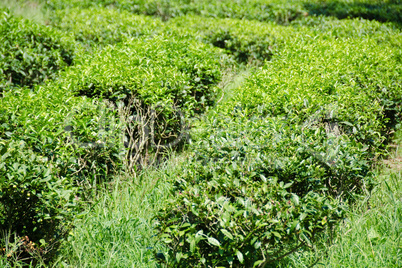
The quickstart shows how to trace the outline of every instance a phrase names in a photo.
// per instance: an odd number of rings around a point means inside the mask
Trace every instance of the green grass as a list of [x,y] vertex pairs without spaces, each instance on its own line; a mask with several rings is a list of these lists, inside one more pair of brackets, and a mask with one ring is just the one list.
[[154,224],[153,216],[163,205],[168,193],[169,185],[165,182],[169,176],[178,176],[176,168],[186,155],[174,155],[169,161],[158,168],[151,169],[137,177],[127,176],[118,178],[110,185],[108,190],[100,190],[88,205],[85,213],[78,216],[75,222],[76,226],[66,242],[60,259],[56,262],[56,266],[69,267],[156,267],[155,253],[164,252],[164,248],[156,237],[156,232],[153,228]]

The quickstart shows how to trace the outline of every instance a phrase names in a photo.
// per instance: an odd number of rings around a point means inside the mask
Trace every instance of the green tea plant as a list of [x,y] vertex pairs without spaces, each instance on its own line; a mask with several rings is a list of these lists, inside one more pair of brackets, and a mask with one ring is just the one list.
[[122,10],[126,10],[136,14],[140,14],[156,16],[160,17],[165,20],[172,18],[189,14],[217,18],[231,18],[263,21],[265,22],[270,21],[282,24],[287,24],[291,22],[307,16],[322,15],[336,17],[340,19],[353,18],[360,18],[385,22],[392,22],[397,25],[401,25],[402,19],[400,13],[401,9],[400,0],[392,0],[388,1],[380,0],[357,0],[351,1],[341,0],[337,1],[329,0],[324,1],[320,0],[315,1],[297,0],[282,1],[278,0],[238,0],[234,1],[226,0],[221,1],[203,0],[199,1],[185,0],[177,0],[173,1],[161,0],[109,0],[85,1],[71,0],[67,1],[53,0],[44,0],[49,8],[54,9],[63,9],[73,7],[79,7],[84,8],[96,6],[115,8]]
[[149,35],[163,27],[162,23],[157,19],[153,19],[149,17],[134,15],[125,11],[118,11],[113,9],[99,8],[90,8],[86,9],[74,8],[76,9],[58,10],[52,14],[51,22],[54,27],[64,31],[71,32],[74,36],[76,40],[85,43],[92,45],[101,45],[112,44],[125,41],[127,38],[134,37],[139,37],[143,35]]
[[200,15],[208,17],[231,18],[265,21],[274,21],[282,24],[286,24],[299,17],[307,14],[304,9],[301,1],[286,1],[272,0],[268,1],[258,0],[248,0],[232,1],[228,0],[220,1],[203,0],[199,1],[185,0],[177,0],[173,1],[161,0],[112,0],[82,1],[72,0],[68,1],[52,0],[47,0],[46,3],[49,8],[54,9],[63,9],[71,7],[78,7],[99,6],[115,8],[128,11],[137,14],[151,15],[161,17],[164,21],[170,18],[189,14],[196,15]]
[[[79,210],[77,202],[86,196],[85,188],[88,184],[92,185],[98,181],[106,180],[112,174],[118,172],[124,154],[119,146],[120,137],[117,130],[116,137],[106,138],[100,138],[98,128],[101,115],[97,109],[100,105],[96,102],[80,98],[75,99],[67,92],[61,88],[49,83],[45,86],[36,88],[35,92],[25,88],[17,88],[12,91],[5,91],[0,101],[0,150],[1,154],[0,169],[0,197],[1,201],[0,214],[0,229],[13,237],[24,237],[36,245],[31,251],[25,248],[23,243],[13,254],[20,255],[22,259],[30,257],[31,253],[41,255],[44,260],[49,261],[53,257],[70,227],[72,218]],[[114,146],[82,146],[89,141],[96,145],[98,140],[102,143],[112,143]],[[105,109],[105,116],[114,117],[113,111]],[[69,126],[76,135],[72,136],[65,128]]]
[[[17,141],[11,140],[5,141],[0,139],[0,152],[1,156],[0,171],[0,200],[1,204],[0,215],[0,229],[7,234],[15,234],[19,237],[25,237],[30,241],[34,241],[30,248],[26,247],[17,248],[12,252],[7,252],[9,258],[16,254],[21,259],[28,258],[35,254],[42,255],[43,260],[50,260],[56,252],[49,249],[57,249],[71,227],[71,221],[74,214],[73,210],[77,209],[77,203],[74,197],[78,189],[67,178],[57,175],[59,167],[55,166],[49,158],[40,155],[29,148],[23,140]],[[7,242],[18,242],[18,238]],[[6,246],[2,242],[1,247]]]
[[[200,127],[192,149],[194,153],[183,169],[183,175],[171,179],[173,186],[172,197],[156,217],[161,238],[169,248],[167,264],[176,267],[196,266],[264,267],[268,265],[277,265],[288,255],[298,250],[312,248],[317,237],[328,227],[328,232],[343,218],[348,205],[370,191],[374,184],[370,170],[375,157],[384,153],[384,143],[391,126],[390,121],[400,121],[401,98],[400,51],[395,44],[383,43],[377,33],[354,38],[336,36],[329,33],[317,35],[311,29],[300,27],[296,31],[287,36],[281,50],[261,68],[253,73],[229,100],[217,107],[216,113],[212,113]],[[399,32],[395,31],[390,40],[398,40]]]
[[[318,233],[335,225],[343,216],[346,208],[345,204],[332,197],[331,191],[345,187],[344,190],[362,182],[362,178],[366,176],[369,166],[362,164],[360,171],[350,170],[348,174],[339,174],[340,169],[329,167],[310,153],[303,143],[301,131],[281,120],[255,117],[245,118],[239,113],[238,118],[225,117],[221,115],[212,115],[197,144],[192,147],[194,153],[183,169],[182,176],[170,179],[174,187],[171,192],[172,196],[157,217],[160,236],[170,249],[169,264],[176,267],[232,266],[251,267],[262,267],[268,264],[272,265],[294,251],[311,247]],[[353,159],[357,153],[365,153],[357,148],[352,149],[345,139],[343,145],[344,153],[336,160],[345,163],[344,169],[353,164]],[[324,141],[326,131],[317,133],[311,138],[317,147]],[[367,179],[367,187],[371,183]]]
[[58,71],[72,64],[74,55],[74,45],[71,41],[56,30],[49,27],[42,26],[21,18],[11,15],[7,9],[2,9],[0,16],[1,23],[0,28],[0,91],[9,86],[25,86],[32,87],[36,84],[43,82],[45,80],[55,78]]
[[[231,105],[225,105],[228,112],[238,106],[251,114],[259,108],[263,110],[267,115],[278,116],[284,116],[290,121],[302,123],[313,114],[327,105],[336,105],[333,109],[337,114],[336,119],[345,132],[376,150],[383,142],[387,124],[393,121],[400,116],[401,100],[400,92],[401,88],[400,63],[399,65],[400,50],[396,47],[383,43],[373,42],[371,38],[354,39],[350,40],[327,36],[321,39],[305,37],[297,43],[282,51],[280,60],[269,62],[263,67],[261,71],[250,77],[248,81],[235,97]],[[390,64],[395,67],[391,70],[387,68]],[[362,51],[359,55],[352,51]]]
[[338,1],[319,1],[305,2],[304,7],[308,10],[310,14],[332,16],[342,19],[349,18],[356,18],[356,17],[383,22],[393,22],[402,27],[402,17],[401,13],[402,9],[400,0],[360,0],[350,1],[340,0]]
[[285,27],[280,27],[272,23],[263,23],[254,21],[231,19],[220,19],[204,18],[197,16],[185,16],[170,20],[167,24],[167,29],[175,34],[187,34],[195,37],[205,42],[224,49],[228,54],[233,55],[238,62],[243,63],[253,62],[254,63],[266,60],[270,60],[274,53],[280,49],[287,35],[292,31]]
[[220,80],[221,56],[221,51],[187,38],[177,38],[166,36],[156,36],[142,40],[132,39],[120,45],[108,47],[92,57],[82,57],[79,63],[69,71],[63,79],[66,86],[78,95],[108,99],[113,101],[126,100],[131,96],[136,96],[147,104],[164,104],[168,103],[183,108],[183,113],[192,114],[203,110],[213,102],[217,84]]

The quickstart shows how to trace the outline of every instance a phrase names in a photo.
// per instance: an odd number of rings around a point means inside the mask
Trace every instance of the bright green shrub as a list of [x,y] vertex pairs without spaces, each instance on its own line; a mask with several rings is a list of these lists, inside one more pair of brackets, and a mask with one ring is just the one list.
[[203,127],[202,133],[195,145],[191,147],[193,153],[184,167],[181,176],[172,178],[173,187],[170,200],[157,217],[160,236],[170,250],[170,266],[179,267],[261,267],[266,262],[275,263],[275,260],[297,249],[308,248],[324,229],[333,226],[341,219],[346,208],[335,196],[342,195],[348,198],[361,193],[364,187],[370,188],[371,183],[368,174],[370,166],[364,159],[368,155],[360,144],[355,144],[346,137],[331,140],[338,142],[340,154],[333,160],[340,165],[334,166],[329,165],[331,159],[320,159],[308,148],[314,148],[319,155],[327,153],[328,148],[334,150],[323,127],[305,134],[299,127],[278,119],[264,117],[260,118],[261,114],[252,117],[244,116],[239,111],[234,118],[220,114],[213,114]]
[[328,35],[323,38],[308,37],[306,32],[302,32],[298,40],[282,51],[280,59],[267,63],[261,71],[249,77],[248,81],[235,97],[231,105],[226,106],[228,112],[238,106],[251,114],[259,107],[269,116],[283,116],[294,122],[303,122],[316,112],[326,106],[332,105],[338,123],[344,131],[352,135],[358,140],[377,148],[381,145],[384,139],[383,135],[386,131],[385,124],[395,119],[401,108],[401,77],[400,50],[383,43],[378,43],[369,38],[355,39],[337,39]]
[[[100,105],[94,101],[73,97],[67,90],[50,83],[45,86],[36,88],[35,93],[28,89],[16,89],[12,91],[5,91],[0,103],[0,230],[4,232],[9,232],[17,237],[28,236],[29,240],[39,245],[44,244],[38,252],[44,258],[49,260],[56,251],[71,224],[72,219],[79,209],[76,205],[75,199],[86,195],[84,185],[107,179],[118,171],[122,161],[121,135],[117,133],[115,138],[99,137],[102,115],[99,110]],[[103,116],[113,118],[116,114],[104,108]],[[16,254],[30,255],[22,247]],[[66,131],[66,127],[70,127],[72,131]],[[90,142],[95,146],[85,146]],[[116,126],[116,131],[120,131]],[[101,143],[97,142],[100,138]]]
[[77,41],[92,44],[101,44],[101,45],[118,43],[123,41],[130,37],[137,37],[151,33],[160,30],[162,24],[158,19],[154,19],[147,17],[134,15],[125,11],[117,11],[113,9],[99,8],[80,9],[76,8],[75,9],[59,10],[53,13],[52,25],[64,31],[71,32]]
[[131,97],[136,97],[148,105],[167,104],[182,108],[184,113],[188,115],[205,110],[207,106],[212,104],[217,89],[216,85],[220,80],[221,75],[220,71],[221,65],[220,60],[221,54],[220,50],[189,39],[160,36],[155,36],[149,39],[141,40],[132,39],[120,45],[108,47],[92,57],[83,57],[78,65],[66,74],[64,80],[68,87],[78,95],[108,99],[114,102],[121,100],[127,101]]
[[292,26],[310,27],[314,34],[319,35],[323,35],[322,38],[325,38],[325,36],[341,38],[349,37],[352,38],[369,38],[379,42],[390,44],[394,46],[400,46],[402,39],[401,30],[391,23],[382,23],[358,18],[339,20],[333,17],[317,16],[309,16],[302,19],[292,22]]
[[[54,165],[52,159],[38,154],[28,147],[24,140],[17,141],[13,140],[0,140],[0,205],[0,230],[16,234],[20,237],[28,236],[29,240],[37,244],[37,251],[40,247],[45,253],[51,247],[58,248],[62,239],[71,227],[71,223],[72,217],[76,208],[75,196],[77,190],[70,181],[66,178],[58,176],[58,167]],[[14,252],[17,254],[21,254],[25,257],[29,256],[28,252]],[[44,254],[44,259],[49,259],[54,252],[48,254]]]
[[[282,257],[300,248],[308,248],[325,228],[335,225],[342,217],[348,203],[371,190],[373,185],[370,168],[376,155],[381,154],[390,126],[401,119],[401,73],[400,50],[395,42],[390,44],[381,41],[381,33],[376,30],[369,34],[352,39],[347,31],[343,38],[335,32],[322,33],[319,26],[311,30],[301,27],[287,35],[280,51],[262,67],[254,72],[228,101],[218,106],[216,113],[210,115],[207,122],[201,125],[192,148],[194,153],[184,167],[182,176],[173,178],[172,197],[157,217],[160,236],[169,248],[169,263],[175,267],[203,267],[208,266],[261,267],[268,263],[275,266]],[[399,33],[395,30],[389,40],[399,39]]]
[[73,63],[74,47],[72,42],[65,38],[57,31],[51,28],[38,25],[27,20],[10,15],[7,10],[2,9],[0,16],[1,23],[0,28],[0,91],[9,86],[26,86],[31,87],[47,79],[54,78],[59,70]]
[[280,47],[283,43],[285,36],[292,32],[288,29],[269,23],[264,23],[246,20],[230,19],[220,19],[204,18],[196,16],[186,16],[173,19],[168,22],[167,28],[174,32],[185,33],[197,37],[204,42],[222,48],[235,57],[237,61],[242,62],[269,60]]

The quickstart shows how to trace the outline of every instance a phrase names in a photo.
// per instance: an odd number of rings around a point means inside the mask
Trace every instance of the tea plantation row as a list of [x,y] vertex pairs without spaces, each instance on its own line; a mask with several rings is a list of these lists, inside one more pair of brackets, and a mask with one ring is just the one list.
[[310,15],[318,15],[333,16],[341,19],[357,17],[384,22],[394,22],[401,25],[402,21],[400,0],[366,0],[352,1],[342,0],[336,1],[328,0],[324,1],[320,0],[311,1],[299,0],[279,1],[281,0],[238,0],[234,1],[228,0],[219,1],[203,0],[194,1],[192,0],[176,0],[172,1],[160,0],[108,0],[86,1],[71,0],[67,1],[55,0],[43,0],[50,9],[64,9],[74,7],[84,8],[98,6],[107,7],[131,12],[135,14],[140,14],[156,16],[160,17],[165,20],[187,14],[218,18],[231,18],[264,21],[273,21],[282,24],[286,24],[294,20]]
[[172,178],[172,194],[179,192],[158,216],[161,236],[171,251],[170,260],[176,267],[221,267],[236,266],[253,267],[276,266],[283,257],[301,248],[309,249],[325,230],[331,230],[344,216],[350,204],[360,196],[369,193],[374,184],[370,170],[374,160],[384,152],[383,146],[391,127],[400,122],[402,103],[401,34],[397,31],[385,35],[377,30],[378,23],[358,24],[365,33],[359,35],[359,29],[350,27],[357,21],[338,22],[333,25],[334,31],[322,31],[326,24],[313,28],[300,27],[287,30],[281,47],[271,59],[247,78],[245,83],[233,93],[229,100],[215,109],[201,126],[198,132],[197,142],[191,147],[192,157],[183,167],[181,177]]
[[[39,253],[46,262],[51,262],[72,226],[72,220],[81,209],[82,201],[89,197],[87,186],[110,181],[127,170],[127,157],[134,149],[126,148],[128,126],[120,118],[119,107],[130,105],[133,99],[139,100],[141,111],[129,106],[134,124],[143,111],[157,108],[164,127],[156,130],[157,144],[168,144],[177,134],[177,109],[186,119],[207,113],[192,132],[193,143],[186,148],[192,156],[179,167],[181,176],[170,174],[172,197],[156,215],[157,232],[169,250],[165,260],[170,267],[261,267],[278,264],[292,252],[310,249],[323,232],[330,230],[339,223],[355,200],[369,193],[375,183],[371,175],[371,168],[377,158],[385,154],[384,145],[401,118],[402,92],[402,35],[398,27],[398,1],[384,1],[372,4],[327,1],[320,14],[343,6],[352,16],[363,17],[374,14],[370,19],[395,22],[395,24],[356,19],[338,20],[334,18],[307,16],[313,12],[301,1],[213,1],[64,1],[50,0],[44,6],[53,10],[47,27],[12,16],[7,9],[1,12],[0,107],[0,229],[18,236],[12,241],[20,245],[7,259],[20,255],[27,257]],[[242,86],[230,92],[220,90],[219,85],[226,71],[247,64],[255,68]],[[23,235],[36,244],[18,242]],[[155,148],[148,148],[142,153],[155,154]],[[223,94],[228,94],[223,103],[216,100]],[[143,15],[156,15],[167,21]],[[384,20],[381,12],[390,12]]]

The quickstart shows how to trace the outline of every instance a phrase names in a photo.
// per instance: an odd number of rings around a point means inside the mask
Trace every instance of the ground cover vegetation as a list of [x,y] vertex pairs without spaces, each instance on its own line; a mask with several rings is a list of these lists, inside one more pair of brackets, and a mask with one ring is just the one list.
[[402,107],[402,39],[399,1],[184,1],[123,0],[75,1],[44,0],[37,3],[37,12],[43,12],[44,23],[23,18],[24,13],[8,3],[0,15],[0,192],[1,266],[122,267],[307,267],[317,263],[334,267],[347,260],[354,267],[393,267],[400,262],[400,165],[393,162],[387,171],[377,167],[392,149],[388,145],[400,127]]

